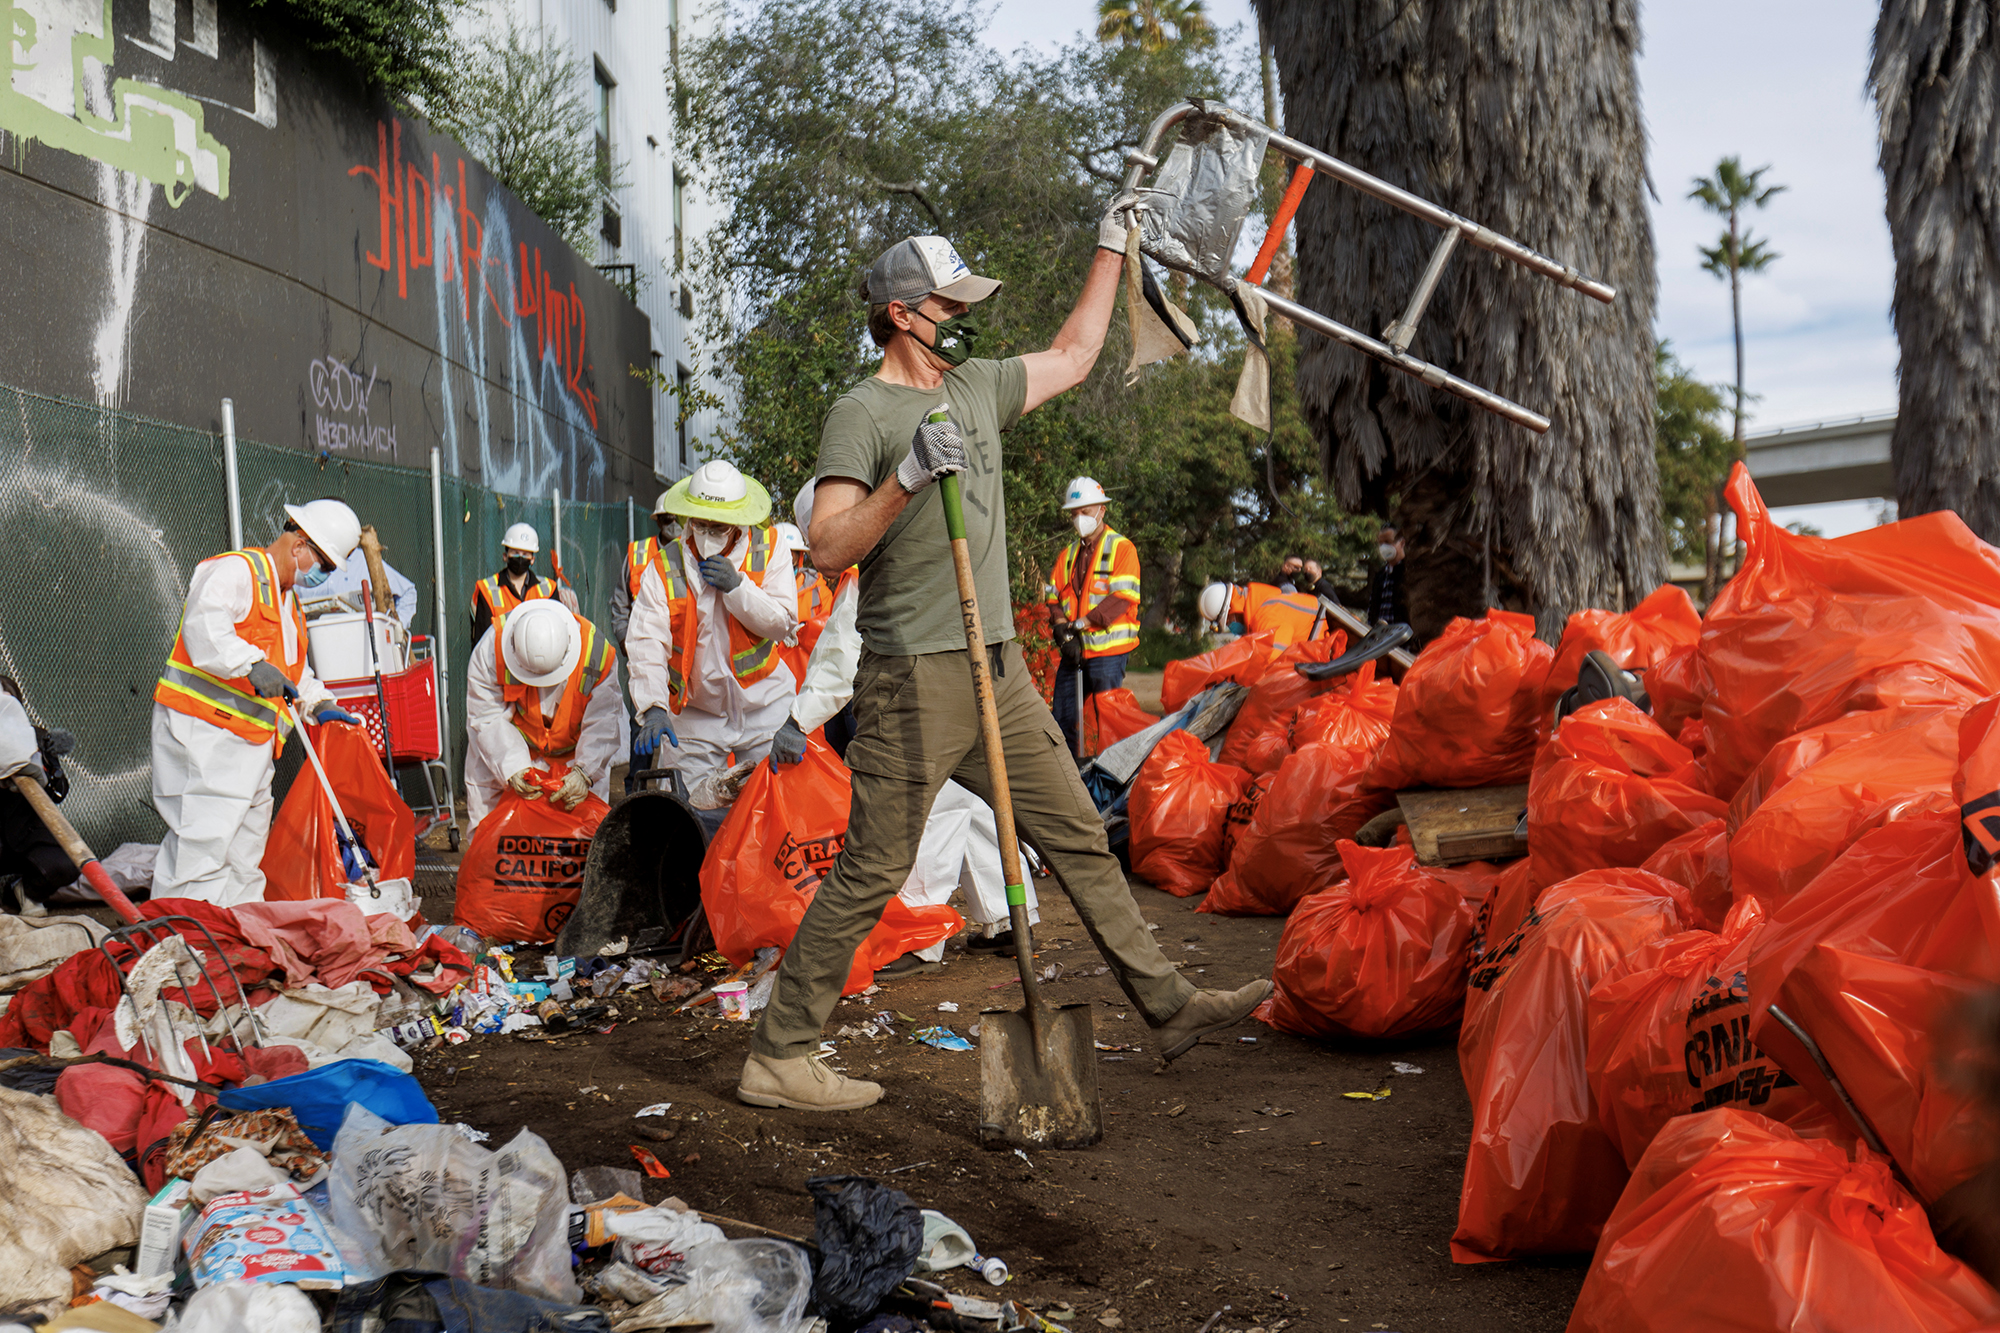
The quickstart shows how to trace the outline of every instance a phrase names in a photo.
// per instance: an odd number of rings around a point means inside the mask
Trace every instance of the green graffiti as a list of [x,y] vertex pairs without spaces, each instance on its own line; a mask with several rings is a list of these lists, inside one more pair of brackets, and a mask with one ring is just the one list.
[[[191,98],[136,79],[118,78],[110,86],[112,116],[106,119],[87,108],[85,62],[89,59],[109,70],[115,58],[111,0],[103,0],[98,33],[89,32],[80,20],[69,33],[66,52],[47,12],[40,23],[27,7],[35,0],[0,0],[0,31],[12,30],[6,82],[0,85],[0,131],[89,158],[156,183],[165,191],[169,204],[177,208],[197,186],[224,200],[229,196],[230,149],[206,132],[203,106]],[[42,0],[42,8],[87,15],[91,0]],[[65,92],[72,112],[57,111],[49,102]]]

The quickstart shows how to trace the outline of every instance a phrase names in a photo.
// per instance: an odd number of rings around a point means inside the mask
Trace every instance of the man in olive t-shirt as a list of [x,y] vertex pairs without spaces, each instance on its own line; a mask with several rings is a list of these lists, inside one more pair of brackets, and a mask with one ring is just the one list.
[[[1017,830],[1046,860],[1127,995],[1157,1033],[1162,1056],[1173,1060],[1204,1035],[1241,1020],[1271,989],[1262,979],[1231,993],[1197,989],[1181,976],[1147,930],[1054,720],[1012,638],[1000,437],[1024,413],[1084,380],[1100,352],[1113,306],[1132,201],[1121,197],[1106,215],[1082,296],[1049,350],[999,362],[970,359],[969,308],[998,289],[998,281],[974,275],[941,236],[907,238],[879,256],[864,280],[871,336],[885,351],[882,367],[836,402],[823,427],[809,545],[823,568],[859,567],[857,621],[864,643],[853,692],[856,733],[845,756],[854,783],[847,839],[784,955],[736,1092],[748,1104],[811,1110],[856,1110],[880,1099],[881,1086],[830,1071],[815,1054],[822,1031],[860,945],[909,874],[934,799],[947,778],[991,801],[952,559],[935,480],[956,473],[961,479],[966,524]],[[948,423],[926,422],[943,405]]]

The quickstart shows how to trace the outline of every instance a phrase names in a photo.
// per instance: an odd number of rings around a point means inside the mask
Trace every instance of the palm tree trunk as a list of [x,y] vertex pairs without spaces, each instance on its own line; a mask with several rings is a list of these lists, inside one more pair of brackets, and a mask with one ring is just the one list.
[[[1645,140],[1635,62],[1640,37],[1637,0],[1548,0],[1504,7],[1480,0],[1253,0],[1278,67],[1287,133],[1589,272],[1619,288],[1616,303],[1602,308],[1485,255],[1461,255],[1445,273],[1411,351],[1551,416],[1554,427],[1540,438],[1317,335],[1302,333],[1296,383],[1334,493],[1347,508],[1394,517],[1406,531],[1412,619],[1427,638],[1454,615],[1479,615],[1490,512],[1492,573],[1501,605],[1533,612],[1551,637],[1575,608],[1627,606],[1665,577],[1654,447],[1654,250],[1646,204]],[[1355,327],[1380,330],[1400,315],[1437,233],[1325,178],[1308,189],[1297,220],[1299,301]],[[1489,494],[1476,494],[1483,457],[1492,460]]]

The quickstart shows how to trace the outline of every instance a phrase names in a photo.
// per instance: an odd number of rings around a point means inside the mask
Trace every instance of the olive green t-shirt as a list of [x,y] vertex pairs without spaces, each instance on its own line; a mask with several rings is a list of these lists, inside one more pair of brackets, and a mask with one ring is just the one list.
[[[915,430],[939,403],[947,404],[967,449],[968,470],[960,476],[967,538],[986,642],[992,645],[1013,638],[1000,437],[1018,421],[1025,406],[1026,370],[1019,357],[1001,361],[973,359],[945,373],[942,388],[916,389],[869,377],[842,396],[827,413],[815,476],[849,478],[876,487],[892,477],[908,453]],[[918,493],[859,564],[857,622],[865,646],[880,655],[909,656],[963,649],[966,643],[940,488],[933,485]]]

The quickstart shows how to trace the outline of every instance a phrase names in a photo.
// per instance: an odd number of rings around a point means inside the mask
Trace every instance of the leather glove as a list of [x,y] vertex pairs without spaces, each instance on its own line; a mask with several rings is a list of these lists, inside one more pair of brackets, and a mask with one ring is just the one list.
[[1098,236],[1098,247],[1123,255],[1126,251],[1129,227],[1139,225],[1138,216],[1140,209],[1138,192],[1121,192],[1112,199],[1101,221]]
[[1055,637],[1060,660],[1074,669],[1080,669],[1084,660],[1085,645],[1082,633],[1073,625],[1064,625],[1063,632]]
[[257,694],[264,698],[277,698],[281,696],[289,700],[296,700],[299,696],[296,688],[275,665],[266,660],[253,664],[246,676]]
[[319,707],[311,719],[315,725],[323,725],[329,722],[342,722],[357,726],[362,725],[362,719],[331,702],[327,702]]
[[965,471],[968,461],[965,446],[956,424],[947,420],[942,422],[924,422],[914,432],[910,452],[898,467],[897,478],[906,493],[915,494],[944,476]]
[[567,770],[559,787],[550,796],[551,803],[566,811],[574,810],[590,793],[590,782],[580,769],[572,767]]
[[698,569],[704,581],[711,586],[725,593],[732,591],[744,581],[741,570],[725,557],[719,555],[705,558],[699,562]]
[[663,737],[670,745],[678,747],[678,740],[671,723],[671,715],[668,710],[657,705],[647,709],[640,719],[641,726],[633,747],[636,752],[648,756],[653,755]]
[[541,770],[531,766],[514,773],[506,781],[506,786],[517,795],[529,800],[538,799],[543,793],[539,780]]
[[50,754],[59,757],[66,756],[73,752],[76,742],[73,732],[62,728],[51,728],[47,730],[46,737],[38,747]]
[[771,749],[772,763],[777,766],[792,766],[802,761],[808,748],[808,737],[789,716],[773,738]]

